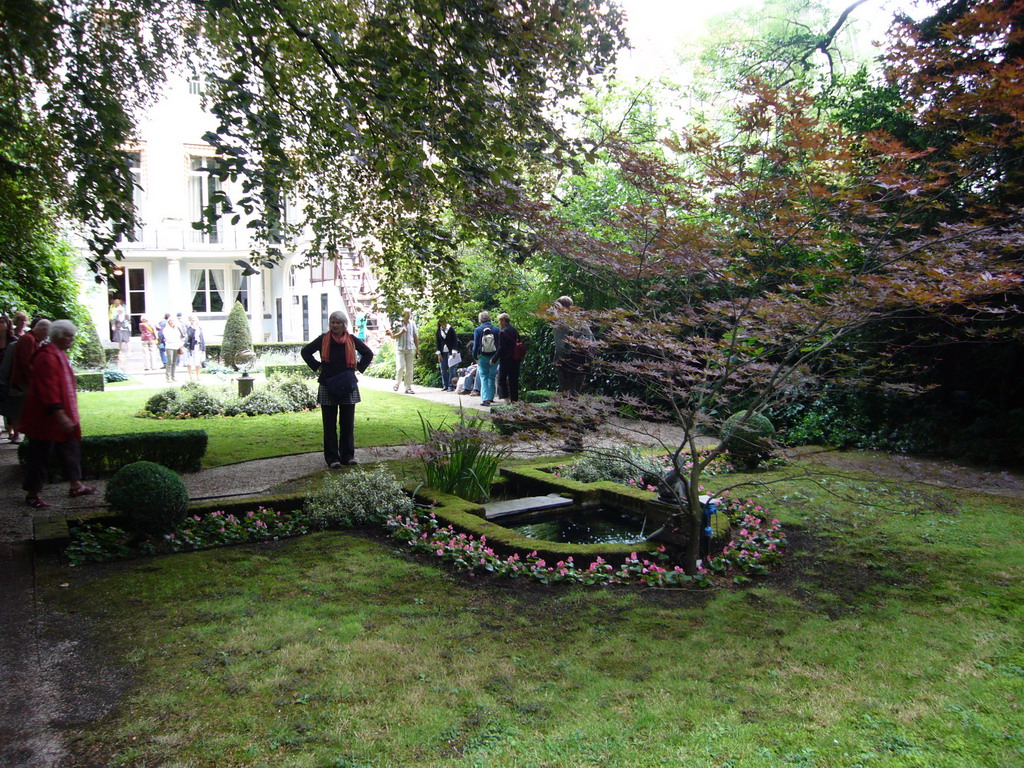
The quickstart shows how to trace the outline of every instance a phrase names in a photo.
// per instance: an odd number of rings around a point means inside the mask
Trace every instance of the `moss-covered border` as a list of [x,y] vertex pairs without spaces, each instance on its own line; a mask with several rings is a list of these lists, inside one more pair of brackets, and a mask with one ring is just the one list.
[[[536,551],[539,556],[552,561],[564,560],[571,556],[578,565],[600,558],[612,563],[618,563],[634,552],[647,554],[656,552],[661,543],[649,542],[626,544],[600,544],[584,545],[542,541],[521,535],[495,522],[484,520],[484,506],[426,487],[420,487],[414,492],[419,503],[435,505],[431,511],[446,524],[451,524],[456,530],[478,537],[486,536],[488,544],[497,552],[504,555],[518,553],[522,557]],[[500,468],[503,482],[523,493],[560,493],[570,498],[577,504],[612,504],[638,513],[649,512],[654,493],[608,481],[585,483],[554,476],[548,470],[564,463],[564,459],[531,464],[525,467]],[[726,541],[730,533],[728,519],[723,515],[717,515],[714,541]]]

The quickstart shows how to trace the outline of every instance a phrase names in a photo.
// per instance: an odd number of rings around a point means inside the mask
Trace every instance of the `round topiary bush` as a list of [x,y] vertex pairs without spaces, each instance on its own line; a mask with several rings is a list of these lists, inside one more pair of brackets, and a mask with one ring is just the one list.
[[105,499],[108,505],[128,518],[128,526],[139,533],[162,534],[170,531],[185,519],[189,501],[187,489],[179,475],[168,468],[152,462],[140,461],[125,466],[116,472],[107,484]]
[[753,413],[748,416],[748,411],[742,410],[729,417],[723,426],[720,436],[734,463],[738,468],[753,469],[772,455],[772,438],[775,433],[775,427],[763,414]]

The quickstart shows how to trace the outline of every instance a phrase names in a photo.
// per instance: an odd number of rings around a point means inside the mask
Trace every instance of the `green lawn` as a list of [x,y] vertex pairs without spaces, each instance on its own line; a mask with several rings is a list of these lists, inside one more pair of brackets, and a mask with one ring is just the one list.
[[[202,466],[212,467],[246,460],[314,451],[322,449],[322,432],[320,411],[252,417],[247,416],[181,420],[160,420],[136,417],[148,398],[158,391],[153,388],[110,392],[85,392],[78,395],[84,436],[180,429],[203,429],[209,434],[209,447]],[[355,439],[358,447],[404,444],[410,441],[405,435],[416,436],[421,432],[419,414],[436,423],[445,417],[454,418],[452,408],[418,399],[363,388],[361,392],[362,402],[356,406]]]
[[72,734],[76,747],[98,764],[226,768],[266,766],[317,768],[348,766],[629,768],[654,766],[765,768],[771,766],[981,768],[1024,765],[1024,504],[1005,499],[878,483],[865,479],[779,483],[770,506],[790,530],[791,551],[781,572],[750,586],[699,593],[661,590],[559,588],[467,577],[408,555],[392,541],[357,533],[324,533],[269,546],[248,546],[75,570],[54,568],[40,575],[41,601],[92,621],[111,661],[132,665],[134,683],[115,715]]

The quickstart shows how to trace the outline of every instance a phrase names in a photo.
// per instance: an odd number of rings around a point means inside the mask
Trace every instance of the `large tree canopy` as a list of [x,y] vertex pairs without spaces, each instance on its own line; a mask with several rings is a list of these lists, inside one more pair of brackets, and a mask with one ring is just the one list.
[[221,166],[212,172],[241,180],[241,199],[214,198],[207,212],[207,223],[220,214],[251,216],[263,264],[278,259],[281,240],[304,225],[312,229],[311,257],[326,258],[357,237],[373,237],[381,270],[414,281],[452,261],[452,232],[474,224],[461,213],[482,188],[519,176],[536,163],[567,162],[574,154],[548,106],[576,97],[592,76],[605,71],[624,42],[620,14],[613,4],[584,0],[333,0],[316,4],[291,0],[86,0],[3,0],[0,22],[0,180],[51,199],[60,211],[85,224],[97,262],[116,252],[116,240],[134,226],[128,169],[118,152],[132,136],[135,115],[168,70],[181,64],[187,47],[192,64],[207,78],[210,105],[220,124],[207,137],[221,152]]
[[[891,386],[906,383],[897,353],[914,341],[887,332],[897,324],[925,318],[964,338],[1000,339],[1021,326],[1005,322],[1024,313],[1017,178],[1008,159],[1019,157],[1019,134],[1010,116],[1017,107],[1024,61],[999,54],[1020,37],[1013,23],[1019,5],[992,0],[941,31],[947,45],[927,46],[913,29],[905,30],[900,68],[893,72],[901,92],[918,96],[909,106],[925,132],[956,134],[943,151],[909,146],[879,131],[863,136],[830,119],[807,91],[776,87],[758,78],[748,83],[726,134],[698,123],[666,144],[666,156],[609,142],[609,155],[630,193],[619,195],[598,220],[565,215],[548,200],[525,200],[509,207],[496,195],[493,202],[532,227],[539,246],[569,261],[615,299],[611,308],[580,313],[596,329],[597,341],[584,343],[595,352],[598,372],[624,382],[617,400],[644,415],[671,419],[686,430],[681,450],[697,455],[696,435],[716,434],[727,416],[740,410],[756,413],[814,383],[872,376]],[[691,531],[686,567],[695,570],[700,524],[698,492],[702,469],[726,446],[720,445],[689,469],[690,484],[679,505]]]

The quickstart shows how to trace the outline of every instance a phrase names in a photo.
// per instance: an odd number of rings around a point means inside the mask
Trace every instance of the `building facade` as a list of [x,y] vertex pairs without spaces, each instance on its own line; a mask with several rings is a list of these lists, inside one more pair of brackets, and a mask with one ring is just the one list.
[[228,313],[237,299],[246,309],[254,342],[310,340],[327,329],[327,317],[337,309],[346,313],[351,323],[368,312],[372,330],[384,319],[372,312],[379,285],[367,259],[354,248],[330,263],[312,266],[304,263],[304,243],[301,238],[278,265],[245,276],[251,245],[244,215],[236,225],[225,217],[211,232],[193,228],[214,191],[222,190],[234,199],[240,191],[235,184],[220,181],[204,171],[215,161],[215,149],[200,138],[214,126],[212,118],[202,109],[200,80],[169,82],[165,95],[140,122],[138,143],[125,149],[137,185],[134,194],[142,225],[119,245],[125,257],[111,278],[98,285],[91,275],[82,274],[82,302],[88,308],[102,340],[109,341],[109,308],[114,299],[121,299],[128,308],[134,337],[138,335],[138,321],[144,314],[155,323],[168,314],[198,315],[208,343],[219,343]]

